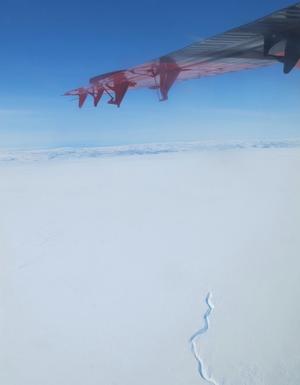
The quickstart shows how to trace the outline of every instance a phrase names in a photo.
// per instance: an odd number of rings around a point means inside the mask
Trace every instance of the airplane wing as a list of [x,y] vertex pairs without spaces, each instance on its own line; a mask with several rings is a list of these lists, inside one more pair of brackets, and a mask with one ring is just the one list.
[[279,62],[283,64],[284,73],[288,73],[295,67],[300,65],[300,2],[289,7],[273,13],[254,22],[230,30],[224,33],[196,42],[185,47],[140,65],[126,69],[103,74],[91,78],[88,85],[66,92],[67,96],[77,96],[79,101],[79,108],[83,105],[89,95],[93,98],[94,106],[97,106],[102,96],[106,93],[109,98],[108,103],[119,107],[128,89],[146,88],[158,90],[161,101],[168,99],[168,93],[174,82],[248,69],[269,66]]

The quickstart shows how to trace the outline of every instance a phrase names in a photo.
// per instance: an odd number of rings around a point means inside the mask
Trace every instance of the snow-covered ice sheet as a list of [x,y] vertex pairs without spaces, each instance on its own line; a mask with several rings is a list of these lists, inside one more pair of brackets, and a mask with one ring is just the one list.
[[252,147],[239,150],[192,152],[186,151],[154,155],[88,158],[65,161],[66,157],[55,162],[2,162],[0,169],[0,240],[1,276],[0,383],[4,385],[125,385],[200,385],[206,383],[199,374],[190,346],[189,338],[201,325],[207,306],[205,299],[208,292],[213,292],[214,311],[210,316],[210,329],[199,339],[197,347],[209,376],[215,378],[219,384],[236,385],[295,385],[300,383],[300,260],[300,177],[300,148],[256,148]]
[[21,150],[13,149],[0,149],[0,165],[8,162],[12,163],[19,162],[36,162],[54,160],[69,160],[93,158],[118,157],[123,156],[150,155],[154,155],[172,153],[197,152],[202,151],[220,151],[238,149],[296,148],[300,148],[300,139],[295,138],[278,141],[279,140],[237,141],[228,141],[224,142],[214,141],[186,142],[159,143],[141,144],[136,144],[116,146],[88,147],[62,147],[58,148]]

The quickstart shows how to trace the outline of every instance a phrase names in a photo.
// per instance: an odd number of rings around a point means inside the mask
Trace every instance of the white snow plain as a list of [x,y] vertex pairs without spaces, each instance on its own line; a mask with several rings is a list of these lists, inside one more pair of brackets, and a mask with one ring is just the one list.
[[198,349],[210,375],[221,385],[295,385],[300,383],[300,177],[300,147],[264,148],[243,146],[238,149],[213,149],[209,151],[155,151],[151,154],[96,157],[56,157],[54,162],[48,155],[37,161],[36,156],[20,157],[11,154],[0,162],[0,237],[1,275],[0,384],[7,385],[205,385],[197,370],[197,364],[190,348],[189,338],[203,326],[203,316],[207,309],[205,299],[208,292],[213,292],[214,310],[210,316],[210,327],[198,341]]

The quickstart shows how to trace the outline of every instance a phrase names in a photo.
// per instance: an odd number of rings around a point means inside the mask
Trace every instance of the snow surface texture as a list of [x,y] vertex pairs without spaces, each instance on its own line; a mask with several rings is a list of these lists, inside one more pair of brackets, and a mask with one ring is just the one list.
[[300,218],[300,148],[256,148],[245,146],[238,150],[187,151],[143,156],[122,156],[76,159],[32,162],[0,162],[0,254],[1,258],[0,281],[1,308],[0,321],[0,385],[124,385],[201,385],[206,383],[199,374],[188,341],[192,333],[199,329],[200,316],[207,311],[207,305],[203,300],[210,289],[214,294],[214,310],[209,329],[199,340],[198,350],[207,370],[222,385],[295,385],[300,383],[300,282],[299,238]]

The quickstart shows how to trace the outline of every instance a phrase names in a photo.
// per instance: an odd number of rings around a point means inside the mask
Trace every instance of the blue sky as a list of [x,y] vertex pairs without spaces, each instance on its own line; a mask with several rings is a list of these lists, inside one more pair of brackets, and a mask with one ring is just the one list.
[[197,140],[251,139],[266,138],[277,139],[299,137],[300,71],[295,71],[287,76],[282,74],[281,66],[237,73],[176,84],[171,90],[169,102],[159,103],[155,92],[148,90],[133,91],[128,93],[120,109],[102,102],[96,110],[90,104],[79,110],[74,100],[61,96],[65,91],[87,83],[89,77],[105,72],[135,65],[182,47],[194,41],[253,20],[292,3],[284,0],[242,2],[234,0],[207,2],[198,0],[174,1],[141,0],[127,1],[102,1],[96,0],[74,1],[3,0],[1,4],[0,26],[1,56],[0,121],[0,147],[36,147],[102,145],[168,141]]

